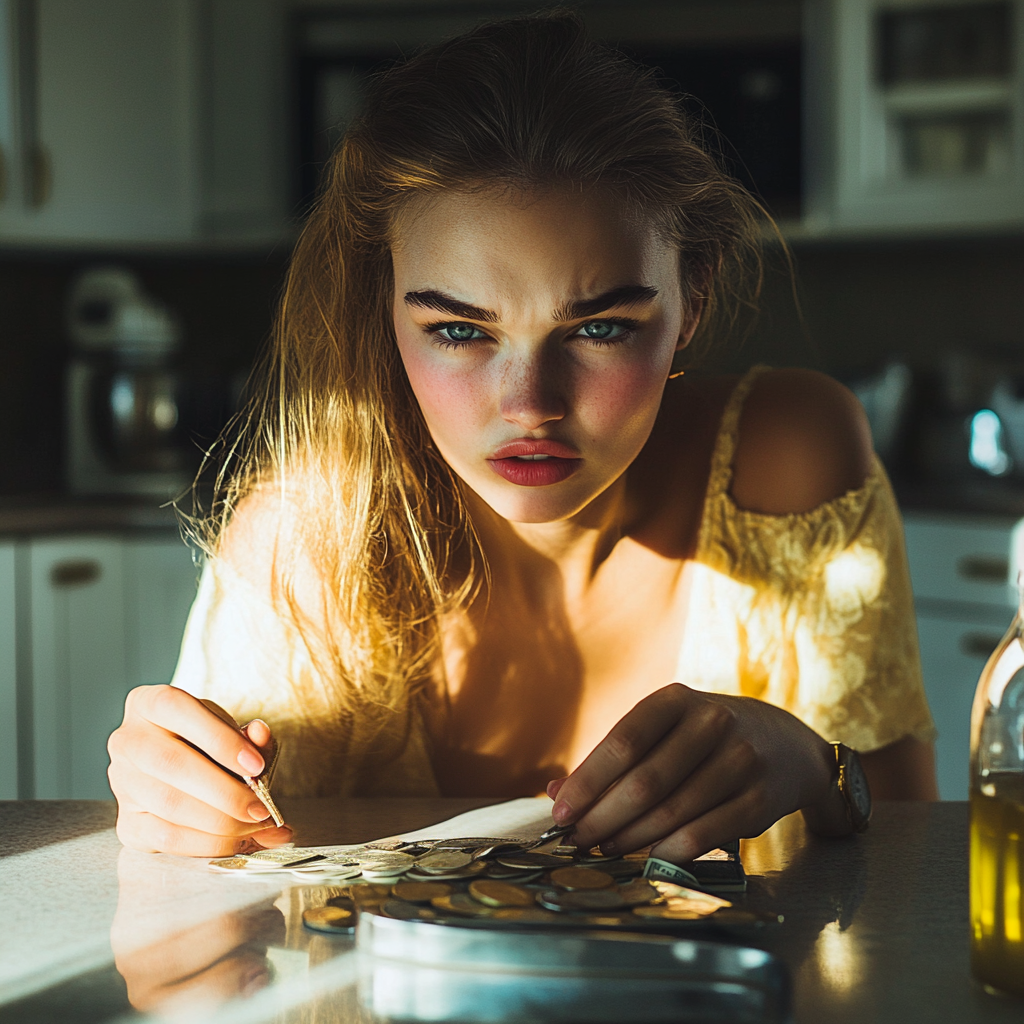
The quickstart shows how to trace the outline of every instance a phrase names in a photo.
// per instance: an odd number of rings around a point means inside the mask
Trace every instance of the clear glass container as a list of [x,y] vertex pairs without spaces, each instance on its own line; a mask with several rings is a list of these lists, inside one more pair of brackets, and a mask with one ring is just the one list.
[[1024,791],[1024,615],[1019,607],[1015,618],[981,674],[973,705],[971,725],[970,872],[971,960],[973,974],[985,987],[1024,996]]

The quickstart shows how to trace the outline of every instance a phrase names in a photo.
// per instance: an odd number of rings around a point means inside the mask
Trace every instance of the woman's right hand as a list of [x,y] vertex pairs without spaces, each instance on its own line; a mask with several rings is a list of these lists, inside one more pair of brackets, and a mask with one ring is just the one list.
[[241,732],[224,709],[169,685],[139,686],[128,693],[123,722],[108,740],[110,786],[118,802],[117,835],[125,845],[146,852],[161,852],[200,857],[221,857],[280,845],[292,839],[292,831],[287,826],[273,827],[267,809],[244,783],[220,768],[250,776],[261,774],[270,739],[269,726],[256,719]]

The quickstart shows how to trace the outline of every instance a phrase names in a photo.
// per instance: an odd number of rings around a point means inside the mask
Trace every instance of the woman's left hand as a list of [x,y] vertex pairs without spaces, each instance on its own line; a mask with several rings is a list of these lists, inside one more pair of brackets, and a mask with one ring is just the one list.
[[757,699],[705,693],[675,682],[649,695],[624,716],[570,777],[550,783],[548,793],[555,801],[553,816],[558,825],[576,823],[574,843],[584,850],[598,844],[606,855],[622,854],[653,844],[652,856],[682,864],[733,839],[759,835],[778,819],[798,809],[827,802],[835,761],[832,746],[792,714]]

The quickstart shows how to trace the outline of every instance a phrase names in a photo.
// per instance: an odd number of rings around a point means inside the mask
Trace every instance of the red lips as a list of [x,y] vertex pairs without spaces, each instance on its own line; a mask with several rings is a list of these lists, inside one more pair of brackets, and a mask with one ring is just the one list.
[[544,486],[560,482],[566,479],[579,469],[583,461],[576,451],[567,445],[554,440],[521,438],[500,445],[488,459],[488,463],[496,473],[511,482],[520,486]]

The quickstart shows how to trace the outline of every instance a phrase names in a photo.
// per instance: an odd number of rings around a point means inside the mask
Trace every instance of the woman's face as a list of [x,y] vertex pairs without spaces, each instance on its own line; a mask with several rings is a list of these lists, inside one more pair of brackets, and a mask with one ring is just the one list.
[[677,252],[660,238],[653,224],[628,217],[618,201],[608,196],[553,193],[519,200],[497,193],[451,194],[415,200],[396,224],[393,252],[395,282],[394,317],[398,346],[412,387],[437,449],[464,482],[504,519],[521,523],[559,522],[577,514],[614,482],[634,460],[651,433],[675,350],[691,337],[697,319],[687,316],[681,293]]

